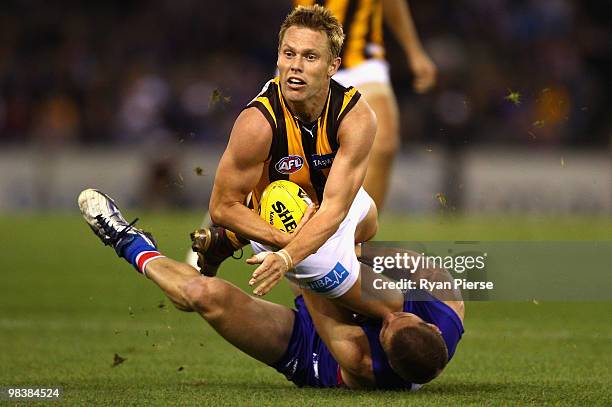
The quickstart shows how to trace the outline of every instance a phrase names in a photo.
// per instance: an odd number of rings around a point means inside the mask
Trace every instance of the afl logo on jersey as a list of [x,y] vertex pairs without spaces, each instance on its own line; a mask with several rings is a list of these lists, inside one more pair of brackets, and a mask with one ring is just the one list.
[[304,159],[301,156],[292,155],[284,157],[276,163],[275,168],[279,173],[286,174],[291,174],[296,172],[301,169],[304,163]]

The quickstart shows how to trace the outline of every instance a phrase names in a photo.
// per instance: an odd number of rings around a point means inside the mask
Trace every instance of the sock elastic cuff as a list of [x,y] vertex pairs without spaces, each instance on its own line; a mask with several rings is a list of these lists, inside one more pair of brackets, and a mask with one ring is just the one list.
[[155,259],[166,257],[158,251],[152,250],[150,251],[143,251],[139,253],[136,257],[135,261],[135,265],[138,271],[142,274],[146,276],[145,269],[147,264],[151,261]]

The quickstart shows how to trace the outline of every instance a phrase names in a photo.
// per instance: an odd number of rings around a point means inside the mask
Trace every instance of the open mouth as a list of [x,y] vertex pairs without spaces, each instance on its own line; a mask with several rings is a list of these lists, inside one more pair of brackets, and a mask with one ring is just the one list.
[[291,78],[288,78],[287,82],[290,88],[297,89],[302,87],[306,85],[306,82],[298,78],[294,77],[289,77]]

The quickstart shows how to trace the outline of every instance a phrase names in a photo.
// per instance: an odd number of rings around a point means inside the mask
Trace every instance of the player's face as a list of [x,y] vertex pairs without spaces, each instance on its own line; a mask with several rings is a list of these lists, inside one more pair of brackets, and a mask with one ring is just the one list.
[[279,48],[277,66],[279,71],[281,91],[288,101],[299,103],[317,96],[326,96],[330,78],[338,69],[340,62],[340,58],[332,59],[327,36],[325,32],[297,26],[291,26],[286,30]]
[[[391,339],[394,333],[407,327],[415,327],[426,322],[415,314],[404,312],[395,312],[389,314],[384,318],[379,337],[380,342],[385,352],[391,349]],[[432,324],[426,323],[431,329],[440,334],[440,331],[438,327]]]

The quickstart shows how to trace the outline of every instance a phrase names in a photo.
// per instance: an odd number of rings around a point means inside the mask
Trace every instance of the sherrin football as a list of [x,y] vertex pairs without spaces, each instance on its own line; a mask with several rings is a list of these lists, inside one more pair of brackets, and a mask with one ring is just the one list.
[[259,206],[259,216],[271,225],[280,230],[289,233],[293,233],[303,216],[308,206],[312,201],[303,189],[298,185],[292,182],[285,180],[281,180],[270,183],[263,192]]

